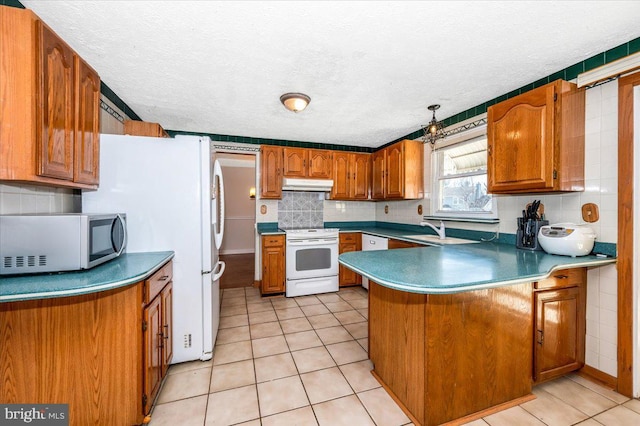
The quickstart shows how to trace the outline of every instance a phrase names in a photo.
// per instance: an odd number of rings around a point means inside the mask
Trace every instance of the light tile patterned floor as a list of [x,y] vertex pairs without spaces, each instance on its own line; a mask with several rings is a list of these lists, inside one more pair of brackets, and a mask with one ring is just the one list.
[[[311,425],[330,426],[399,426],[412,424],[370,373],[372,366],[367,356],[367,292],[361,288],[344,289],[337,293],[301,297],[289,299],[282,297],[262,298],[257,289],[248,287],[224,290],[221,305],[221,321],[213,359],[207,362],[196,361],[171,366],[152,415],[151,426],[174,425],[226,425],[267,426]],[[613,426],[640,425],[640,401],[627,398],[576,375],[569,376],[534,387],[536,399],[467,424],[477,426],[550,425]]]

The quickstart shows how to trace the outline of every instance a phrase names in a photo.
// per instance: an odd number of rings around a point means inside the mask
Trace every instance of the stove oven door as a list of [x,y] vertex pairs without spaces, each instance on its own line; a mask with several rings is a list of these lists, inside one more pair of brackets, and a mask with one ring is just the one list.
[[287,280],[301,279],[322,277],[336,275],[338,274],[338,238],[309,238],[307,239],[287,239],[286,246],[286,276]]

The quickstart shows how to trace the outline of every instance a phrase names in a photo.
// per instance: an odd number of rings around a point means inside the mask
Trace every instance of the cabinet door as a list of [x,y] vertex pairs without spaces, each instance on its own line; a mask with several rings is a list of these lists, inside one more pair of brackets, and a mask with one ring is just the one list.
[[[344,265],[339,265],[339,286],[341,287],[361,284],[361,276],[352,270],[343,266]],[[344,243],[340,245],[339,250],[340,254],[354,251],[358,251],[357,247],[355,243]]]
[[353,154],[351,165],[351,174],[350,197],[351,199],[365,200],[369,198],[369,194],[371,183],[371,158],[370,154]]
[[327,150],[323,150],[309,149],[307,154],[308,158],[307,173],[307,177],[317,179],[331,179],[333,167],[332,152]]
[[402,143],[397,143],[386,148],[387,153],[386,162],[387,171],[386,172],[386,189],[385,198],[402,198],[404,195],[404,147]]
[[74,52],[43,23],[39,20],[37,24],[40,47],[38,62],[38,69],[39,83],[37,112],[38,118],[36,128],[38,149],[37,154],[39,175],[73,181],[75,116],[74,110],[75,98]]
[[76,69],[78,82],[77,90],[74,155],[75,159],[74,170],[74,181],[89,184],[99,184],[99,140],[100,128],[99,124],[100,110],[99,104],[100,96],[100,80],[97,73],[78,57],[76,57],[77,65]]
[[488,168],[487,172],[489,192],[497,192],[552,189],[554,185],[554,154],[555,105],[556,87],[551,83],[490,107],[488,111]]
[[280,235],[276,236],[269,236],[263,237],[262,261],[263,265],[262,286],[262,293],[280,293],[285,291],[285,247],[284,243],[285,237]]
[[385,182],[386,168],[386,149],[372,153],[372,199],[383,199],[385,196],[385,190],[386,186]]
[[283,148],[284,166],[284,177],[294,177],[305,178],[307,175],[307,158],[308,150],[303,148]]
[[346,153],[338,152],[334,154],[333,179],[334,181],[331,193],[331,199],[346,199],[350,198],[350,179],[351,175],[350,170],[350,161],[352,154]]
[[162,309],[161,315],[162,323],[162,337],[164,341],[162,345],[163,349],[162,360],[162,371],[161,376],[164,377],[166,373],[172,358],[173,341],[172,318],[173,320],[172,299],[173,294],[172,289],[173,285],[171,281],[162,291],[160,296]]
[[144,333],[144,395],[146,395],[146,405],[143,413],[148,414],[160,384],[162,376],[162,346],[163,342],[162,335],[162,326],[161,297],[156,297],[144,310],[144,320],[146,323],[146,329]]
[[281,147],[275,146],[265,146],[267,145],[261,147],[261,198],[272,198],[279,199],[282,195],[282,161],[283,151]]
[[536,382],[545,381],[578,369],[582,367],[584,362],[584,326],[585,318],[584,295],[579,286],[565,289],[535,292],[536,319],[534,361],[534,378]]
[[417,243],[410,242],[402,240],[393,239],[389,239],[388,244],[388,249],[394,249],[407,248],[420,247],[421,245]]

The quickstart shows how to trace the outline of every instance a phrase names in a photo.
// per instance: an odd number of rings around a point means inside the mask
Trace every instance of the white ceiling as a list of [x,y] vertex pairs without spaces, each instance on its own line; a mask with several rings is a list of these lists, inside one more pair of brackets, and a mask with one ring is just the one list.
[[[415,131],[432,117],[426,106],[439,102],[438,120],[449,117],[640,36],[640,1],[335,1],[298,2],[252,1],[98,1],[22,0],[98,71],[103,81],[144,120],[161,123],[166,129],[371,147],[376,147]],[[285,110],[278,100],[281,94],[291,91],[302,92],[312,97],[309,107],[298,115]]]

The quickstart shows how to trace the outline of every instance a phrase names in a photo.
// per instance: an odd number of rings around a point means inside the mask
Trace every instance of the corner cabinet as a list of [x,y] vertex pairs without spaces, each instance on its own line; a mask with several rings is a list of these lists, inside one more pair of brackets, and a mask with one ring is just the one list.
[[424,194],[424,146],[420,141],[404,140],[387,147],[372,154],[373,171],[372,176],[372,199],[415,199],[422,198]]
[[[362,246],[362,238],[360,232],[346,232],[339,234],[339,254],[356,251],[360,251]],[[350,269],[347,268],[342,265],[339,265],[339,286],[342,287],[357,285],[362,285],[362,277],[358,274]]]
[[11,82],[0,86],[0,95],[3,105],[0,112],[0,179],[74,188],[97,189],[99,177],[99,118],[100,80],[98,74],[30,10],[0,6],[0,81]]
[[573,269],[556,271],[550,278],[534,283],[534,304],[535,308],[534,321],[534,381],[538,383],[549,380],[579,369],[584,365],[586,322],[586,267]]
[[362,153],[333,152],[333,178],[334,182],[331,193],[331,199],[338,200],[365,200],[369,199],[371,176],[371,154]]
[[261,198],[266,199],[280,199],[282,196],[282,173],[283,149],[278,146],[263,145],[260,150],[261,154],[260,186]]
[[584,191],[584,143],[585,121],[585,92],[574,84],[562,80],[558,80],[489,107],[487,128],[488,146],[488,193],[526,193]]
[[173,339],[172,326],[172,309],[173,285],[172,262],[171,260],[144,282],[144,286],[143,333],[144,350],[143,363],[144,388],[142,398],[144,415],[149,414],[153,403],[158,393],[162,380],[166,375],[172,356]]
[[267,235],[262,237],[262,263],[263,267],[262,271],[261,290],[261,294],[273,294],[285,292],[286,267],[285,260],[285,235]]

